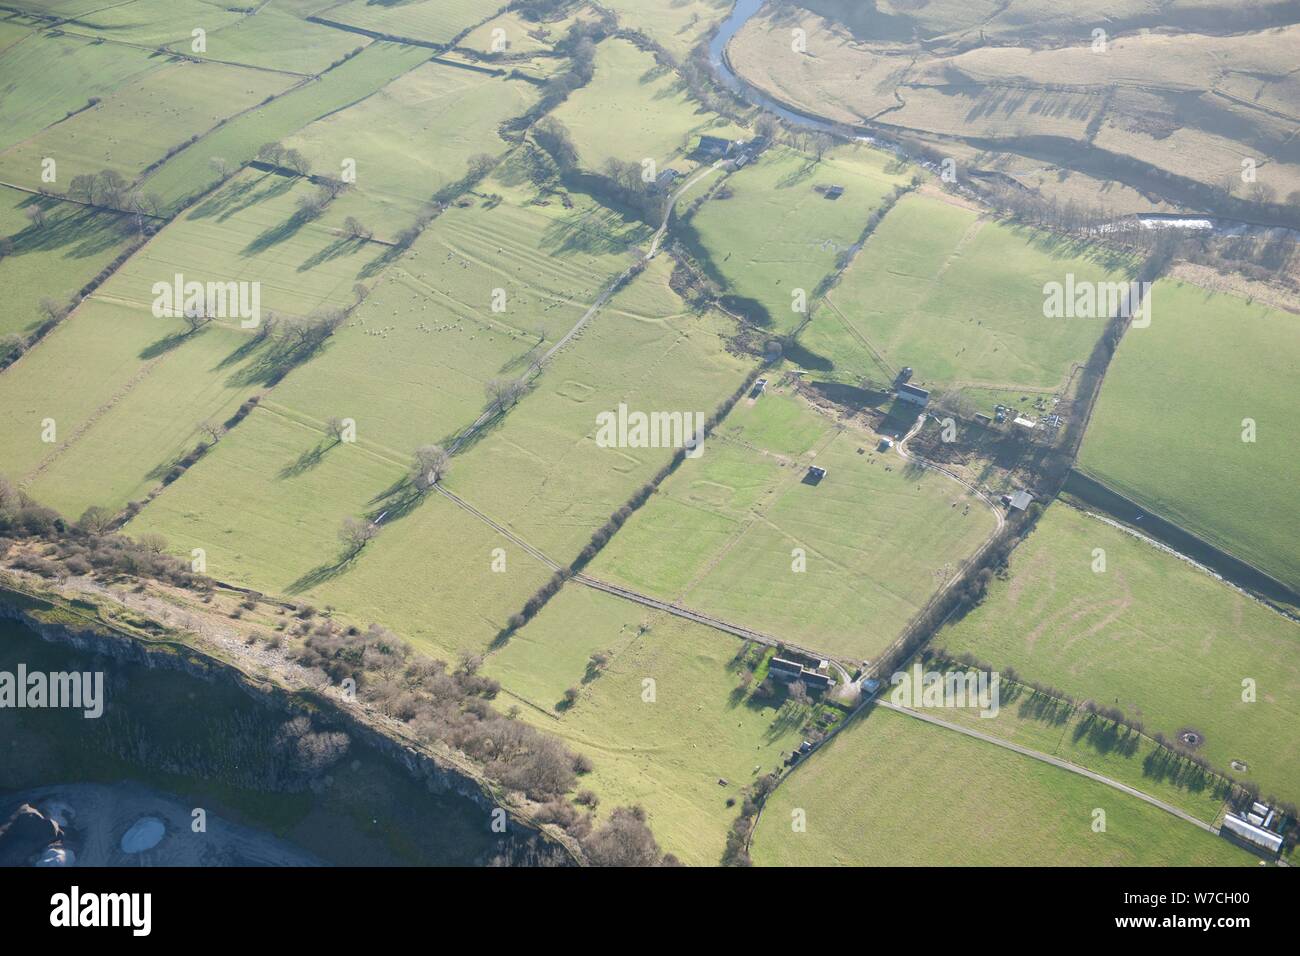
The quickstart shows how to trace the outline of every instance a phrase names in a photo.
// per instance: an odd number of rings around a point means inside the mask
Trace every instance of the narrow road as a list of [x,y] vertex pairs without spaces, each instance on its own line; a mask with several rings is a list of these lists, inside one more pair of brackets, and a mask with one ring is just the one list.
[[879,706],[1014,752],[1030,758],[1077,774],[1137,798],[1211,834],[1218,835],[1219,831],[1212,826],[1178,808],[1127,785],[1059,758],[1013,743],[1007,740],[943,720],[925,713],[900,706],[879,698],[875,703]]
[[672,603],[653,598],[625,588],[582,574],[577,574],[571,580],[591,588],[725,632],[741,638],[772,647],[780,646],[792,649],[814,658],[832,661],[835,667],[847,678],[847,671],[827,655],[757,631]]
[[698,183],[727,162],[727,160],[718,160],[706,170],[700,173],[685,184],[670,197],[666,205],[666,211],[661,225],[655,234],[652,243],[647,259],[653,259],[657,254],[660,243],[667,230],[675,204],[681,196]]
[[945,476],[961,485],[989,506],[997,522],[995,534],[1001,532],[1005,524],[1005,517],[1001,507],[976,487],[956,474],[922,457],[910,454],[906,448],[907,443],[921,431],[924,426],[927,417],[926,413],[922,413],[908,432],[895,444],[895,449],[904,460],[914,463],[925,469],[934,471]]

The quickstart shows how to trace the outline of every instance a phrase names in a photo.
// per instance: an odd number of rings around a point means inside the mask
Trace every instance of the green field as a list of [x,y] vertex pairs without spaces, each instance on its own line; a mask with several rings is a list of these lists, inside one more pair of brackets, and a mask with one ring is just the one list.
[[[758,865],[999,866],[1247,866],[1258,862],[1253,855],[1155,807],[1105,785],[908,716],[876,708],[792,773],[766,802],[750,850]],[[1094,810],[1105,810],[1105,832],[1093,831]],[[796,811],[806,818],[806,832],[794,832]]]
[[[795,290],[803,290],[811,311],[814,292],[861,237],[868,216],[896,185],[906,183],[908,176],[888,170],[889,156],[866,148],[844,147],[829,152],[819,164],[812,157],[785,147],[773,147],[755,163],[730,176],[724,193],[702,207],[690,223],[694,234],[689,246],[728,295],[747,301],[737,308],[753,321],[783,333],[796,328],[803,316],[793,311]],[[829,200],[814,187],[844,185],[846,192],[837,200]]]
[[[1152,289],[1153,313],[1149,328],[1132,328],[1125,336],[1108,371],[1079,459],[1081,469],[1153,512],[1277,578],[1294,590],[1300,590],[1300,514],[1294,506],[1296,470],[1300,460],[1300,425],[1293,414],[1294,357],[1300,347],[1300,317],[1174,281],[1161,281]],[[1254,422],[1255,441],[1243,441],[1247,418]]]
[[74,13],[58,10],[64,16],[75,16],[75,22],[69,25],[74,32],[101,36],[140,45],[157,46],[192,37],[192,31],[199,27],[211,34],[246,17],[245,11],[208,0],[131,0],[117,3],[95,3],[91,9],[79,9]]
[[[689,865],[716,865],[721,859],[727,831],[739,811],[726,800],[738,800],[758,771],[767,772],[780,765],[783,753],[798,745],[808,708],[787,701],[778,707],[765,706],[736,694],[737,674],[733,660],[742,645],[729,635],[596,592],[571,584],[531,623],[489,660],[486,670],[536,707],[524,706],[520,716],[548,732],[558,734],[579,752],[589,754],[596,768],[579,785],[594,790],[605,808],[628,804],[643,805],[660,846]],[[587,658],[595,650],[610,652],[610,661],[599,675],[584,681]],[[555,704],[569,685],[580,689],[578,701],[556,718]]]
[[606,0],[602,5],[616,13],[621,23],[647,34],[664,47],[679,61],[683,60],[714,26],[725,18],[732,5],[728,0],[674,0],[667,4],[650,4],[642,0]]
[[302,316],[323,305],[351,305],[354,286],[370,264],[388,250],[384,246],[344,238],[338,231],[343,216],[331,206],[318,220],[307,220],[298,213],[297,201],[314,190],[304,179],[251,170],[237,174],[225,187],[173,220],[101,287],[100,294],[148,308],[152,303],[154,282],[171,281],[176,272],[196,281],[260,281],[261,311]]
[[26,39],[0,50],[0,134],[0,150],[7,149],[87,106],[92,97],[103,98],[161,68],[166,60],[150,55],[149,51],[118,47],[73,37],[30,34]]
[[341,546],[336,534],[344,517],[365,514],[376,492],[405,476],[404,465],[387,461],[352,444],[337,444],[326,437],[321,423],[298,421],[266,408],[258,408],[219,442],[216,448],[159,496],[129,526],[128,533],[161,532],[175,551],[184,555],[197,546],[206,550],[208,572],[219,579],[269,592],[284,592],[295,580],[338,554]]
[[[996,668],[1014,667],[1021,675],[1142,720],[1147,734],[1163,733],[1168,739],[1189,728],[1205,738],[1197,751],[1217,769],[1288,800],[1300,795],[1300,749],[1289,730],[1300,718],[1300,627],[1202,572],[1136,538],[1068,506],[1051,506],[1034,532],[1012,556],[1009,581],[996,582],[984,604],[936,637],[935,643],[953,653],[968,652]],[[1247,678],[1257,682],[1257,701],[1243,702],[1243,683]],[[1095,548],[1105,551],[1106,571],[1092,570]],[[1248,771],[1231,770],[1231,760],[1245,761]]]
[[[52,202],[8,187],[0,187],[0,239],[9,238],[13,250],[0,259],[0,284],[5,290],[5,307],[0,313],[0,335],[11,332],[27,332],[44,320],[38,303],[48,296],[65,304],[72,294],[94,278],[128,247],[134,230],[128,217],[94,211],[75,204]],[[46,211],[47,220],[44,226],[33,226],[23,213],[26,208],[39,203]]]
[[[1043,316],[1044,283],[1065,281],[1066,273],[1074,273],[1079,281],[1119,281],[1115,255],[1018,227],[996,223],[967,208],[912,194],[891,210],[815,316],[800,342],[851,381],[861,377],[887,385],[898,369],[908,365],[916,370],[914,382],[926,388],[950,389],[973,385],[988,387],[1054,389],[1062,387],[1073,365],[1086,361],[1107,319],[1048,319]],[[994,398],[975,392],[981,410],[993,408]]]
[[[523,376],[531,362],[571,329],[612,278],[628,266],[626,251],[645,231],[581,196],[572,210],[517,202],[507,201],[446,210],[383,276],[368,299],[354,314],[351,327],[339,331],[324,354],[286,380],[274,395],[276,403],[322,420],[340,414],[357,420],[359,440],[402,459],[421,444],[445,441],[476,418],[485,405],[484,383],[493,378]],[[505,290],[503,312],[492,311],[493,289]]]
[[[949,708],[931,714],[947,722],[1002,739],[1098,773],[1150,795],[1184,811],[1209,824],[1214,824],[1224,810],[1229,786],[1223,778],[1204,771],[1158,745],[1153,739],[1130,728],[1118,728],[1114,723],[1008,679],[1004,673],[1000,686],[1000,705],[995,717],[982,716],[979,707]],[[922,669],[944,673],[970,671],[956,664],[942,664],[933,660]],[[888,680],[881,697],[888,701],[894,691]],[[912,674],[912,666],[903,669]]]
[[691,98],[679,76],[659,66],[653,55],[624,40],[612,39],[597,46],[595,79],[555,110],[552,115],[570,129],[584,167],[599,172],[608,159],[639,165],[651,159],[659,170],[682,163],[679,158],[694,145],[695,138],[700,132],[735,138],[741,134],[737,127],[707,111]]
[[[896,638],[920,607],[992,533],[996,524],[986,505],[950,479],[933,472],[917,472],[896,455],[876,453],[876,437],[836,427],[807,408],[801,399],[771,387],[757,402],[743,401],[735,408],[699,459],[686,461],[593,563],[590,573],[766,633],[814,651],[859,660],[875,657]],[[829,473],[818,485],[803,481],[814,461]],[[795,549],[806,555],[806,570],[795,571]]]
[[[274,4],[266,4],[257,10],[256,16],[245,17],[217,30],[208,29],[204,57],[285,72],[316,74],[353,50],[370,42],[366,37],[309,22],[283,10]],[[191,53],[192,41],[187,32],[187,37],[172,44],[170,48],[181,53]],[[327,0],[315,6],[328,5]]]
[[624,403],[633,410],[708,414],[743,381],[748,362],[725,349],[729,323],[715,313],[693,314],[667,285],[671,263],[662,257],[615,297],[553,360],[530,394],[497,426],[457,459],[446,485],[556,560],[566,563],[575,557],[592,533],[673,455],[671,448],[602,448],[596,444],[597,416]]
[[375,3],[370,0],[350,0],[317,13],[321,18],[384,34],[439,44],[447,44],[469,28],[488,18],[507,5],[506,0],[415,0],[405,3]]
[[[314,80],[304,81],[282,96],[236,118],[216,129],[154,171],[144,182],[144,191],[158,195],[172,211],[217,183],[219,176],[212,164],[214,157],[226,160],[233,168],[252,159],[263,144],[280,141],[311,123],[365,99],[408,70],[429,59],[429,50],[392,43],[372,43],[358,55]],[[334,173],[337,166],[326,171]]]
[[[322,256],[338,240],[318,223],[293,224],[295,191],[308,188],[302,182],[271,174],[249,173],[157,234],[56,330],[0,377],[0,393],[17,413],[0,423],[0,442],[7,475],[20,479],[45,503],[75,518],[90,504],[118,506],[149,493],[172,463],[200,439],[200,421],[223,421],[276,373],[267,345],[256,346],[236,318],[224,319],[195,334],[185,335],[182,320],[152,315],[153,284],[180,274],[190,280],[261,282],[262,310],[301,315],[323,305],[347,305],[359,268],[353,247]],[[57,423],[56,443],[41,442],[41,423],[49,417]]]
[[300,150],[317,170],[339,178],[346,159],[355,163],[355,189],[336,201],[342,212],[357,216],[382,238],[393,238],[437,192],[466,175],[470,158],[478,154],[499,155],[507,148],[497,129],[504,121],[527,111],[537,98],[536,88],[524,82],[507,80],[435,63],[425,63],[407,72],[371,96],[342,111],[329,114],[284,140],[284,146]]
[[296,80],[292,77],[211,62],[195,63],[179,60],[132,77],[104,96],[102,101],[60,122],[56,122],[0,152],[0,175],[9,182],[33,189],[48,185],[42,181],[42,160],[48,157],[57,161],[56,189],[65,190],[74,176],[112,169],[132,181],[171,150],[181,147],[192,137],[203,135],[228,118],[290,88]]

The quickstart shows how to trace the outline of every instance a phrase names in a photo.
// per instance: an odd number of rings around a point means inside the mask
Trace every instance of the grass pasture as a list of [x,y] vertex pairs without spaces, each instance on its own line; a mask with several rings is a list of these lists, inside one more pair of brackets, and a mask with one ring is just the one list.
[[[1000,686],[1000,706],[996,717],[981,717],[978,708],[948,708],[934,715],[945,721],[982,733],[989,734],[1095,772],[1139,790],[1213,825],[1225,808],[1226,786],[1222,778],[1211,776],[1158,746],[1151,738],[1075,708],[1067,702],[1036,693],[1030,688],[1004,679]],[[927,669],[946,672],[952,669],[932,661]],[[883,699],[889,699],[890,688],[886,686]]]
[[489,18],[507,5],[506,0],[417,0],[407,3],[374,3],[369,0],[351,0],[317,13],[321,18],[389,36],[407,38],[440,45],[449,43],[470,28]]
[[[458,652],[483,653],[511,617],[551,575],[552,570],[445,497],[432,492],[409,513],[386,521],[379,535],[351,565],[337,566],[337,548],[289,588],[290,592],[320,606],[328,605],[345,609],[354,618],[383,623],[435,655],[451,661]],[[499,551],[504,552],[505,571],[492,570]]]
[[161,532],[179,554],[198,546],[206,551],[209,573],[221,580],[274,593],[284,593],[295,580],[338,554],[341,545],[336,535],[344,517],[364,515],[377,492],[404,477],[404,468],[353,445],[336,444],[327,438],[321,423],[297,421],[268,408],[258,408],[222,439],[214,449],[160,495],[130,523],[127,533]]
[[[1300,427],[1294,416],[1295,355],[1300,347],[1300,316],[1167,279],[1152,289],[1153,313],[1149,328],[1131,328],[1123,339],[1110,366],[1079,457],[1081,469],[1148,509],[1277,578],[1294,590],[1300,590],[1300,557],[1294,544],[1300,536],[1300,515],[1294,506],[1300,451]],[[1255,441],[1243,441],[1248,419],[1255,423]]]
[[0,51],[0,135],[0,150],[5,150],[86,107],[92,97],[103,98],[159,69],[165,61],[143,50],[125,49],[65,35],[55,36],[34,33]]
[[[758,865],[1008,866],[1245,866],[1257,863],[1257,857],[1166,812],[1105,785],[899,713],[876,707],[799,767],[767,800],[750,851]],[[1092,831],[1095,808],[1106,811],[1106,832]],[[806,832],[795,832],[791,820],[798,809],[806,816]]]
[[[492,378],[523,376],[530,362],[570,330],[609,282],[628,265],[626,250],[645,230],[579,196],[574,210],[506,202],[445,210],[379,281],[369,299],[354,312],[351,326],[336,333],[325,352],[285,381],[273,398],[278,404],[322,420],[336,414],[356,419],[360,441],[402,461],[419,445],[446,441],[476,418],[485,406],[485,383]],[[493,289],[505,290],[505,311],[492,312]]]
[[537,98],[535,86],[431,62],[412,68],[374,94],[347,109],[327,115],[286,139],[283,145],[300,150],[316,169],[338,175],[346,158],[356,162],[356,188],[335,201],[371,227],[381,238],[393,239],[439,191],[467,175],[470,157],[484,153],[494,156],[504,153],[506,145],[497,132],[502,122],[527,111]]
[[715,25],[725,19],[732,5],[726,0],[678,0],[665,4],[648,4],[641,0],[605,0],[602,5],[616,13],[622,25],[635,30],[643,31],[664,47],[679,61],[685,60],[691,51]]
[[[244,17],[216,30],[208,30],[206,57],[273,70],[311,75],[320,73],[349,52],[370,42],[366,37],[313,23],[281,9],[275,4],[266,4],[257,10],[256,15]],[[179,53],[190,53],[191,41],[187,30],[185,38],[172,44],[170,48]]]
[[[591,573],[826,654],[859,660],[872,658],[889,645],[924,602],[995,529],[988,507],[948,479],[931,472],[918,473],[893,454],[878,454],[873,437],[828,426],[797,399],[771,389],[754,404],[739,403],[699,459],[686,461],[592,563]],[[828,469],[828,476],[814,486],[804,480],[812,463]],[[804,550],[806,570],[795,571],[796,548]],[[778,450],[756,445],[766,437]]]
[[622,39],[613,38],[599,44],[596,51],[595,76],[589,85],[575,92],[551,114],[571,130],[583,167],[599,172],[608,159],[640,165],[647,159],[654,161],[659,169],[664,169],[692,147],[699,133],[738,137],[737,128],[704,109],[690,97],[683,81],[674,73],[658,65],[653,55]]
[[670,262],[662,257],[622,291],[555,357],[535,387],[498,427],[491,429],[457,459],[446,483],[451,489],[559,562],[571,561],[599,526],[672,456],[672,449],[601,447],[596,445],[597,415],[626,403],[630,410],[710,413],[745,379],[746,362],[726,352],[725,339],[732,323],[714,314],[692,315],[668,285]]
[[[1048,510],[1033,533],[1012,556],[1009,581],[996,582],[982,605],[935,637],[935,645],[953,653],[968,652],[995,668],[1014,667],[1022,676],[1060,688],[1081,701],[1089,698],[1143,721],[1147,734],[1161,733],[1171,739],[1187,728],[1204,737],[1197,751],[1219,770],[1291,801],[1300,794],[1297,743],[1288,730],[1300,717],[1300,627],[1185,563],[1128,534],[1068,506],[1059,503]],[[1257,681],[1257,701],[1243,702],[1244,679]],[[1096,548],[1105,551],[1106,572],[1092,571]],[[1245,761],[1248,771],[1231,770],[1232,760]]]
[[348,306],[353,298],[353,287],[369,264],[387,249],[376,244],[345,239],[336,231],[341,217],[332,207],[318,221],[304,220],[295,203],[314,189],[305,179],[249,170],[237,174],[225,187],[171,222],[99,289],[101,294],[148,308],[154,299],[153,283],[172,280],[178,272],[188,280],[260,282],[261,311],[303,316],[319,306]]
[[[172,211],[211,188],[220,178],[210,161],[220,157],[234,167],[252,160],[263,143],[281,141],[319,119],[365,99],[402,74],[429,58],[429,50],[398,44],[376,42],[367,46],[361,53],[316,79],[302,82],[283,95],[229,121],[176,155],[149,175],[143,185],[144,191],[158,195]],[[275,76],[244,70],[255,75]]]
[[46,156],[57,160],[58,188],[66,188],[74,176],[113,168],[129,181],[141,175],[149,166],[192,137],[203,135],[227,118],[289,88],[295,82],[290,77],[211,62],[195,63],[179,60],[143,73],[118,86],[98,103],[15,144],[0,152],[0,177],[26,188],[41,188],[42,161]]
[[[93,503],[119,508],[153,488],[173,461],[199,441],[201,420],[223,421],[255,389],[239,384],[240,362],[221,368],[222,359],[239,351],[248,336],[214,324],[196,335],[184,335],[181,320],[154,318],[148,311],[94,296],[0,377],[0,402],[13,413],[0,420],[0,461],[4,461],[4,474],[34,494],[42,502],[74,519]],[[47,419],[55,424],[54,442],[42,441]],[[243,361],[256,362],[256,353]]]
[[246,12],[209,0],[132,0],[124,3],[96,4],[94,9],[80,10],[75,14],[75,21],[68,25],[73,32],[96,35],[121,41],[148,46],[162,46],[184,39],[189,43],[194,29],[201,28],[212,34],[247,17]]
[[970,209],[911,194],[891,210],[816,313],[800,342],[810,351],[829,361],[838,373],[888,384],[899,367],[916,368],[915,383],[927,388],[982,387],[1054,389],[1063,386],[1073,364],[1086,361],[1107,319],[1051,319],[1043,317],[1044,283],[1064,283],[1068,272],[1079,282],[1127,280],[1117,268],[1124,263],[1097,250],[984,219]]
[[[778,333],[794,330],[803,316],[793,311],[795,290],[804,289],[811,310],[814,291],[836,268],[841,256],[859,241],[871,211],[879,206],[894,186],[907,182],[905,176],[888,171],[888,155],[865,148],[844,147],[827,153],[821,163],[786,147],[773,147],[755,163],[730,176],[724,193],[702,207],[690,223],[694,233],[688,245],[732,299],[731,308]],[[815,187],[842,184],[847,191],[837,200],[827,200]]]
[[[158,233],[49,336],[0,377],[0,392],[18,413],[1,426],[0,441],[7,474],[24,482],[42,501],[75,518],[89,504],[121,506],[151,490],[174,461],[198,442],[202,420],[224,421],[240,403],[262,388],[277,372],[267,345],[257,345],[234,317],[216,322],[198,333],[186,336],[182,320],[153,316],[153,284],[181,274],[190,280],[253,281],[262,283],[262,310],[302,315],[319,306],[347,304],[359,267],[344,255],[320,256],[336,239],[315,223],[286,230],[283,224],[293,216],[294,193],[306,184],[276,175],[245,173],[226,189]],[[58,437],[52,446],[41,442],[41,421],[54,418]]]
[[[45,319],[37,306],[47,296],[64,301],[97,275],[128,247],[134,231],[133,222],[127,217],[91,210],[76,204],[40,199],[30,194],[6,187],[0,187],[0,238],[8,238],[13,244],[12,252],[0,259],[0,287],[4,288],[5,306],[0,312],[0,335],[12,332],[28,332]],[[44,207],[48,218],[44,226],[32,226],[24,214],[26,207],[38,203]]]
[[[595,768],[579,782],[599,795],[603,809],[632,804],[643,805],[660,846],[689,865],[715,865],[720,861],[728,829],[740,811],[726,800],[739,800],[757,771],[768,772],[781,764],[782,754],[797,746],[808,709],[787,701],[778,706],[764,705],[735,693],[738,671],[734,660],[742,644],[728,635],[663,613],[643,614],[648,609],[569,583],[541,614],[488,661],[486,672],[501,679],[507,693],[519,686],[540,709],[523,707],[520,717],[566,740],[576,751],[590,756]],[[596,650],[611,652],[610,661],[596,677],[584,680],[587,655]],[[578,700],[557,718],[553,704],[570,684],[580,689]]]

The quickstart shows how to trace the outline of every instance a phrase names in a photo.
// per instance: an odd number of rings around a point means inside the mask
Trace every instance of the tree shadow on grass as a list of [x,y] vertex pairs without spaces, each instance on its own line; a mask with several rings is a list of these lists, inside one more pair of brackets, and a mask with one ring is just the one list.
[[813,160],[807,160],[804,164],[781,177],[776,184],[777,189],[786,189],[791,188],[809,180],[819,164]]
[[343,237],[334,240],[314,254],[296,268],[299,273],[308,271],[332,260],[360,252],[367,244],[365,239],[351,237]]
[[382,517],[384,527],[401,520],[415,511],[433,492],[421,492],[407,477],[396,482],[387,490],[371,500],[371,509],[364,514],[368,521],[378,523]]
[[411,243],[398,243],[391,246],[384,246],[381,252],[374,259],[362,266],[357,274],[357,278],[362,280],[372,278],[382,272],[390,265],[398,260],[404,253]]
[[327,452],[340,443],[336,440],[319,442],[314,446],[306,450],[294,461],[281,468],[277,475],[278,480],[285,480],[303,474],[319,465]]
[[[275,342],[244,367],[233,372],[228,378],[226,384],[231,387],[272,386],[276,384],[293,369],[309,361],[326,348],[327,339],[319,343],[299,345],[286,341]],[[248,346],[241,346],[236,352],[244,351]],[[221,363],[227,364],[233,354]],[[251,348],[246,354],[252,354]]]
[[129,239],[131,234],[131,218],[125,214],[100,211],[73,205],[52,206],[34,196],[20,207],[41,206],[47,209],[46,224],[28,226],[11,237],[14,256],[30,253],[66,250],[63,257],[74,259],[86,258],[102,254]]
[[255,205],[282,195],[292,190],[298,178],[282,174],[268,172],[260,177],[233,184],[219,190],[201,203],[185,219],[198,219],[218,217],[220,221],[224,221]]
[[244,256],[254,256],[290,239],[316,217],[304,210],[299,210],[283,222],[266,230],[256,237],[239,253]]
[[187,329],[169,334],[145,347],[137,356],[143,360],[152,360],[174,350],[194,336],[202,334],[203,328],[193,332]]
[[286,590],[288,594],[295,595],[322,585],[339,577],[354,567],[361,552],[348,550],[340,555],[335,561],[317,567],[301,576],[289,585]]

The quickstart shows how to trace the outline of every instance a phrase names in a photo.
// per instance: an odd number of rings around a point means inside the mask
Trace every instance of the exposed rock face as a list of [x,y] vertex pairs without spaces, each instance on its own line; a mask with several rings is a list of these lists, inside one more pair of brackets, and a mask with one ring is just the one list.
[[22,866],[29,863],[49,846],[62,838],[63,834],[58,824],[31,805],[24,803],[0,827],[0,866]]
[[[158,648],[120,633],[44,621],[20,607],[9,604],[0,590],[0,617],[16,620],[48,642],[68,646],[83,652],[104,655],[122,664],[181,671],[204,680],[232,684],[264,706],[297,717],[303,710],[293,691],[268,681],[257,681],[237,669],[192,648]],[[432,793],[452,793],[471,801],[488,813],[499,806],[490,783],[478,776],[471,767],[420,748],[382,718],[341,707],[329,698],[314,696],[312,701],[317,717],[325,717],[335,727],[391,758]],[[577,841],[550,824],[539,828],[512,815],[506,840],[483,864],[519,866],[569,866],[584,858]]]

